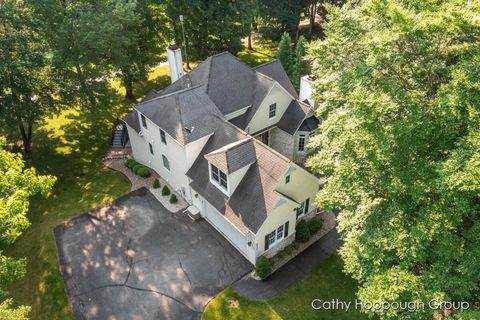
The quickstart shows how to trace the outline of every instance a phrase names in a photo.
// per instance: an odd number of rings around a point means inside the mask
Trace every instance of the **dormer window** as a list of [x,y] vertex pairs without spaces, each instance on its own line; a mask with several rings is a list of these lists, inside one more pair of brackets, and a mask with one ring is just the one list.
[[149,129],[147,127],[146,117],[142,114],[141,115],[141,121],[142,125],[145,129]]
[[290,175],[287,175],[285,179],[285,184],[288,184],[290,181]]
[[226,190],[227,190],[228,186],[227,181],[227,175],[212,164],[210,164],[211,174],[211,179],[217,183],[220,186]]
[[276,103],[274,103],[269,106],[269,119],[271,119],[275,117],[276,115]]

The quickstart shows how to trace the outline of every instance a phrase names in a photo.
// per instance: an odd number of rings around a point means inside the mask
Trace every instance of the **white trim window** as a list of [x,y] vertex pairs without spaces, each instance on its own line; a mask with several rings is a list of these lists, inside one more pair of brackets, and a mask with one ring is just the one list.
[[143,128],[144,127],[146,129],[148,129],[147,124],[146,117],[142,114],[140,114],[141,118],[141,123]]
[[307,138],[305,134],[299,134],[298,143],[298,151],[305,151],[306,145],[306,140]]
[[302,202],[300,207],[297,208],[297,215],[296,213],[297,219],[298,219],[302,217],[306,214],[308,213],[309,207],[309,198],[308,198]]
[[274,103],[269,106],[269,119],[275,118],[276,114],[276,103]]
[[285,179],[285,184],[288,184],[289,183],[291,179],[290,175],[287,175]]
[[210,164],[211,178],[214,181],[220,186],[226,190],[228,189],[228,184],[227,175],[212,164]]
[[160,134],[161,142],[166,145],[167,144],[166,139],[166,135],[164,130],[160,129],[158,130],[160,130]]
[[152,156],[153,154],[154,156],[154,151],[152,143],[149,142],[148,144],[149,146],[149,150]]
[[168,158],[164,155],[162,155],[163,166],[169,171],[170,171],[170,167]]
[[265,251],[281,242],[283,239],[287,238],[288,234],[289,221],[285,222],[287,223],[281,225],[265,236],[265,247],[264,249]]

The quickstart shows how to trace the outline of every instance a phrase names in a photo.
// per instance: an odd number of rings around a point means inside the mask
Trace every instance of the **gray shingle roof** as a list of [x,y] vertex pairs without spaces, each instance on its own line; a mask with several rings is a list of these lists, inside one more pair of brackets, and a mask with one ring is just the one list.
[[303,121],[298,130],[299,131],[305,131],[309,132],[314,130],[318,128],[319,122],[319,121],[315,116],[311,116]]
[[126,117],[122,120],[138,133],[140,132],[140,125],[139,121],[138,114],[134,109],[132,112],[128,113]]
[[214,129],[209,125],[210,121],[214,114],[220,114],[215,105],[205,93],[201,87],[192,87],[175,93],[153,98],[135,105],[135,109],[142,113],[149,119],[155,123],[181,144],[186,144],[212,133]]
[[277,126],[284,131],[292,135],[296,132],[301,125],[304,120],[306,115],[309,111],[310,107],[306,104],[298,100],[292,100],[289,106],[279,121]]
[[205,155],[206,159],[222,171],[227,173],[231,173],[236,171],[256,161],[256,157],[254,145],[252,141],[253,138],[250,137],[245,139],[229,144],[219,149]]
[[254,68],[254,70],[263,74],[275,80],[290,93],[293,97],[297,99],[298,95],[287,74],[280,61],[278,60],[274,60],[261,65]]
[[[288,169],[291,161],[256,139],[253,139],[247,134],[225,120],[218,118],[215,122],[219,125],[187,173],[191,180],[191,187],[215,207],[220,212],[241,229],[247,228],[256,233],[278,201],[281,197],[275,190],[277,183]],[[229,198],[209,181],[208,161],[205,156],[219,150],[224,146],[241,140],[237,147],[254,146],[248,153],[254,152],[255,161],[249,168],[233,194]]]

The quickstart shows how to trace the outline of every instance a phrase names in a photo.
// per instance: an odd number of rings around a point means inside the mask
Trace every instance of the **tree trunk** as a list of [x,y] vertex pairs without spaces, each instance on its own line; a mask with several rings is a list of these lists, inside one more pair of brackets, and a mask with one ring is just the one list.
[[252,34],[254,26],[254,19],[252,16],[252,21],[250,27],[250,31],[248,37],[248,48],[249,50],[253,50],[252,43]]
[[127,74],[126,76],[125,74],[125,99],[135,101],[136,99],[133,92],[133,82],[131,76]]
[[87,95],[87,97],[91,105],[90,108],[91,108],[95,107],[96,103],[95,97],[94,97],[88,89],[86,85],[86,80],[83,71],[80,66],[79,64],[76,64],[75,68],[79,78],[80,86],[83,92],[81,93]]
[[18,123],[23,143],[24,150],[25,154],[27,154],[31,152],[32,134],[32,128],[33,124],[32,121],[29,121],[27,130],[26,131],[22,120],[22,119],[18,117]]
[[314,0],[312,3],[310,11],[310,17],[309,34],[309,39],[311,39],[315,23],[315,21],[317,5],[318,0]]
[[297,43],[299,38],[299,28],[300,20],[300,16],[299,16],[297,21],[296,24],[296,32],[294,45],[295,47]]

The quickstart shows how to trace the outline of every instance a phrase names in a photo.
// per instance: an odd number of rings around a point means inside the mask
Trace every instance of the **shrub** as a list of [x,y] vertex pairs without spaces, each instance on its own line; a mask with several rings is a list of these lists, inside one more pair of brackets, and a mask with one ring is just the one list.
[[262,279],[265,279],[271,272],[272,266],[270,260],[264,256],[261,256],[257,258],[255,267],[255,271],[258,276]]
[[124,163],[126,167],[131,168],[129,167],[133,164],[132,163],[136,162],[135,160],[131,159],[126,159]]
[[310,232],[307,222],[304,220],[300,220],[296,226],[296,240],[300,241],[301,242],[305,242],[309,240],[311,235]]
[[281,259],[285,257],[286,256],[290,255],[293,251],[294,250],[293,243],[287,246],[277,253],[277,257]]
[[155,189],[160,188],[161,185],[157,177],[153,182],[153,188]]
[[171,194],[169,202],[172,203],[176,203],[178,201],[176,196],[175,194]]
[[308,222],[308,228],[310,232],[311,236],[312,235],[321,229],[322,225],[322,222],[318,219],[313,219]]
[[128,159],[130,160],[132,160],[128,162],[127,167],[133,171],[133,167],[137,165],[141,165],[138,162],[133,159]]
[[137,173],[137,172],[140,168],[145,167],[141,164],[140,164],[136,163],[138,164],[133,165],[131,169],[136,175]]
[[170,195],[171,192],[169,188],[167,188],[169,187],[165,185],[163,188],[161,194],[162,192],[162,195],[166,196]]
[[142,177],[146,177],[150,176],[151,172],[150,171],[147,167],[143,166],[137,170],[136,173],[138,175]]

